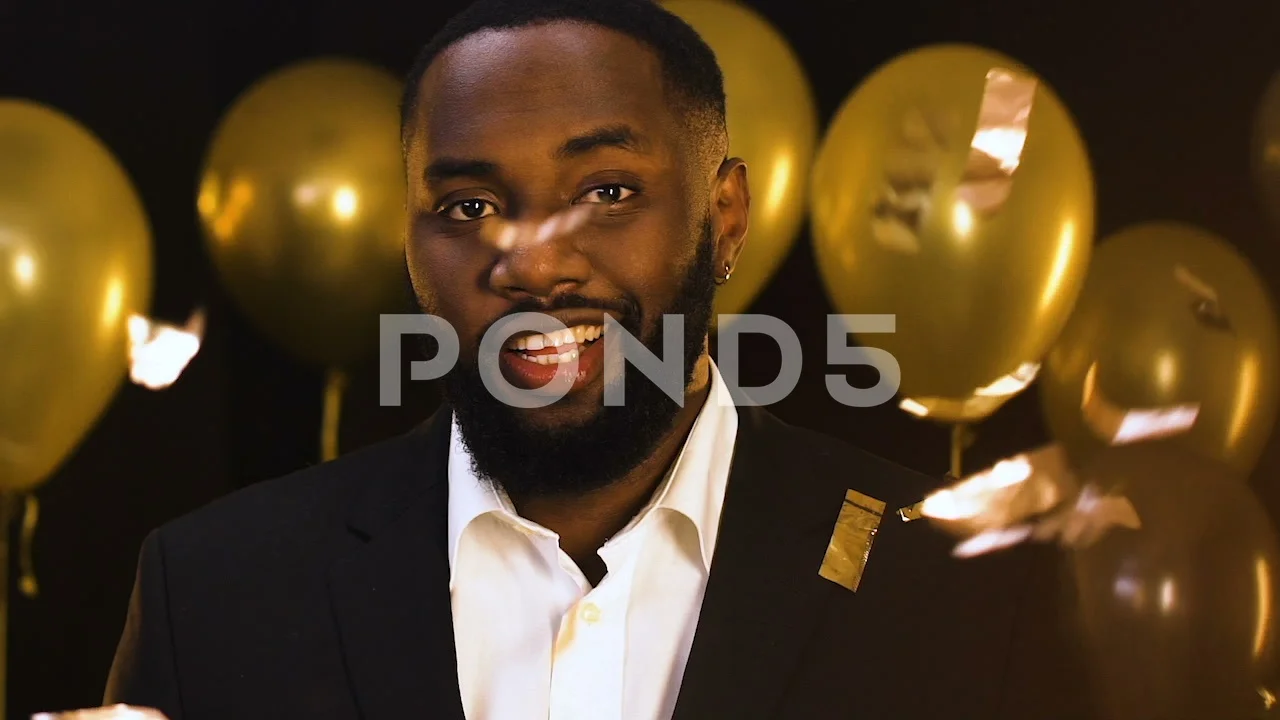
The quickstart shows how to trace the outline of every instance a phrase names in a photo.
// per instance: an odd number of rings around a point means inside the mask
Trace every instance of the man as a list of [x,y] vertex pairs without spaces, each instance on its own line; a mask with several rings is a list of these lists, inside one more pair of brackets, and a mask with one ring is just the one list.
[[[950,542],[923,522],[903,523],[894,512],[927,492],[927,479],[828,439],[785,425],[758,407],[736,407],[706,348],[715,286],[730,281],[747,233],[750,198],[745,164],[727,156],[723,83],[713,54],[690,28],[648,0],[479,2],[454,20],[425,48],[406,88],[402,133],[409,181],[407,260],[422,307],[457,330],[460,360],[443,382],[446,404],[419,431],[231,496],[153,533],[144,544],[130,614],[108,687],[107,701],[157,707],[175,720],[272,718],[649,720],[719,718],[1075,718],[1061,694],[1009,659],[1053,630],[1018,609],[1032,566],[1023,550],[961,564],[949,559]],[[663,315],[683,316],[680,403],[628,364],[622,378],[611,376],[604,345],[631,335],[656,356],[664,357]],[[488,356],[482,347],[487,331],[524,311],[549,315],[567,329],[551,333],[518,332]],[[564,397],[541,407],[513,407],[511,396],[558,381]],[[606,403],[606,387],[624,381],[625,403]],[[497,375],[512,388],[490,393]]]

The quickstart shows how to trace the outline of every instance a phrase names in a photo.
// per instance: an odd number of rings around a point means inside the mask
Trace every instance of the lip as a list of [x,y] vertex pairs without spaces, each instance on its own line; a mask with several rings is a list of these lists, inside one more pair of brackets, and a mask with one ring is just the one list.
[[[537,390],[546,386],[556,378],[557,373],[568,373],[573,364],[550,364],[544,365],[524,359],[520,352],[505,347],[500,353],[500,366],[504,377],[516,387],[527,390]],[[562,346],[562,351],[567,351],[575,348],[579,350],[576,372],[569,390],[571,393],[580,390],[593,382],[602,375],[604,365],[603,338],[584,346],[576,345],[572,347]],[[589,322],[565,323],[569,327],[584,324],[604,324]]]

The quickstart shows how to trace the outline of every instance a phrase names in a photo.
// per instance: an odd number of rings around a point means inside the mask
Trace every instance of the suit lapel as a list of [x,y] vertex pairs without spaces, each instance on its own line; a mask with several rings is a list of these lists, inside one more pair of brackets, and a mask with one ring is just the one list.
[[[891,475],[875,462],[848,465],[852,452],[829,464],[812,456],[825,448],[758,408],[743,407],[712,569],[673,720],[719,717],[754,720],[774,717],[798,661],[827,613],[839,612],[853,637],[883,638],[885,613],[862,607],[879,604],[881,585],[892,580],[892,568],[876,562],[905,530],[891,513],[919,497],[921,486],[894,486],[906,475]],[[330,569],[330,594],[348,673],[363,720],[397,720],[405,716],[463,720],[448,586],[447,503],[448,410],[441,410],[410,440],[400,460],[380,477],[365,478],[347,519],[348,547]],[[857,594],[818,575],[849,488],[886,502],[885,517]],[[848,677],[842,694],[852,691],[858,677]]]
[[[742,406],[734,459],[723,508],[720,533],[706,593],[675,713],[675,720],[721,717],[750,720],[775,717],[791,672],[828,609],[838,610],[870,635],[877,635],[873,614],[858,613],[859,599],[875,581],[877,551],[882,539],[877,537],[858,594],[818,575],[848,489],[854,489],[888,504],[883,525],[897,520],[892,514],[920,489],[896,486],[877,465],[833,467],[805,453],[822,452],[809,438],[758,408]],[[804,476],[816,468],[828,470],[824,477]]]
[[413,437],[400,465],[382,477],[361,478],[366,485],[354,502],[347,522],[353,545],[330,569],[330,593],[349,676],[363,720],[396,720],[410,716],[462,720],[463,712],[458,684],[446,555],[448,410],[441,410]]

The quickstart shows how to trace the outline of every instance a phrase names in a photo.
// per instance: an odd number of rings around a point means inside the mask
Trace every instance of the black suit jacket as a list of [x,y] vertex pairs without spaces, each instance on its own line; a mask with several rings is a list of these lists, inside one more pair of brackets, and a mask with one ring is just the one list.
[[[744,407],[709,582],[677,705],[676,720],[810,718],[873,720],[1078,720],[1088,717],[1079,671],[1061,645],[1052,600],[1054,564],[1046,548],[1027,547],[962,562],[948,557],[953,542],[922,521],[903,523],[892,511],[918,501],[933,485],[930,479],[825,437],[783,423],[761,409]],[[151,533],[143,546],[128,619],[108,683],[106,701],[156,707],[175,720],[329,719],[340,720],[462,720],[451,615],[446,552],[448,413],[442,411],[416,432],[239,492]],[[850,488],[887,502],[887,511],[856,594],[818,575],[845,493]]]

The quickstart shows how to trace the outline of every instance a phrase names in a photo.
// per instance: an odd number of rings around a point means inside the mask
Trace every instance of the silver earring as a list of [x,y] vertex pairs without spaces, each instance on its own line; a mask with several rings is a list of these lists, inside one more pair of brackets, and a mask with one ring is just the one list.
[[724,285],[730,280],[732,273],[732,268],[726,261],[724,275],[715,279],[715,283],[718,285]]

